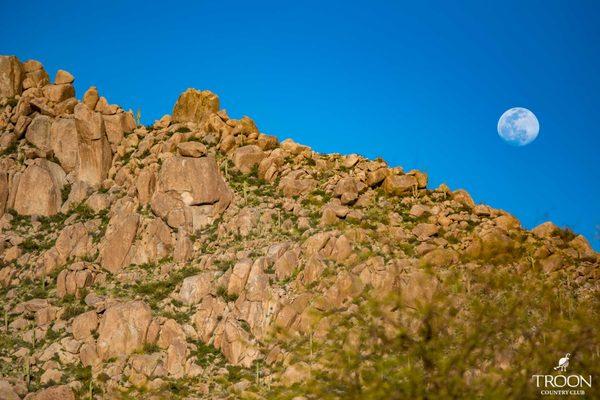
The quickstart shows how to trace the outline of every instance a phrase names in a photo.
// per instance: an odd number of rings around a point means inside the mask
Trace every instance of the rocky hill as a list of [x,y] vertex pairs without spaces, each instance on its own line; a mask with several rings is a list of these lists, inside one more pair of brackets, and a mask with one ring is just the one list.
[[180,96],[171,114],[143,127],[133,114],[111,104],[92,86],[77,100],[71,74],[60,69],[52,82],[40,62],[0,56],[0,399],[261,399],[524,398],[537,396],[530,375],[550,370],[561,355],[572,352],[572,367],[598,376],[599,256],[583,237],[547,222],[528,232],[507,212],[474,202],[466,191],[427,187],[427,175],[356,155],[318,154],[306,146],[261,133],[252,118],[230,119],[213,92],[189,89]]

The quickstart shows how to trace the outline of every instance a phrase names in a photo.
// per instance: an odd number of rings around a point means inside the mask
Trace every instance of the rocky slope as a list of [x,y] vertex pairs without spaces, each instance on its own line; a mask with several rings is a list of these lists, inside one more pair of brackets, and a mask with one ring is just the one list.
[[306,146],[260,133],[252,118],[230,119],[214,93],[189,89],[180,96],[172,112],[149,126],[141,126],[132,113],[108,102],[93,86],[78,101],[70,73],[60,70],[52,82],[40,63],[1,55],[0,64],[0,399],[148,398],[447,398],[461,394],[526,397],[534,394],[524,382],[535,368],[549,369],[555,357],[546,350],[579,352],[578,365],[597,371],[598,285],[600,256],[592,250],[585,238],[547,222],[528,232],[509,213],[473,202],[467,191],[427,187],[427,175],[356,155],[318,154]]

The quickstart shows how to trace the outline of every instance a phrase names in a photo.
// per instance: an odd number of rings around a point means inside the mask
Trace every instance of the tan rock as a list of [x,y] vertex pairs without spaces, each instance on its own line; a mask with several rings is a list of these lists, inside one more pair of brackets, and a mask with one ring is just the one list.
[[283,280],[291,277],[293,273],[298,266],[299,262],[297,252],[294,250],[288,250],[280,257],[275,261],[274,266],[276,276],[279,280]]
[[187,338],[183,329],[175,320],[171,319],[167,319],[161,328],[157,344],[161,349],[166,349],[170,346],[178,341],[185,342]]
[[199,142],[185,142],[177,144],[177,148],[180,155],[187,157],[200,157],[206,154],[206,146]]
[[[594,258],[597,254],[593,249],[589,243],[586,238],[581,235],[579,235],[569,242],[569,246],[577,251],[580,258]],[[1,211],[1,205],[0,208]],[[0,201],[1,203],[1,198]]]
[[234,128],[232,131],[233,136],[242,135],[254,139],[258,138],[259,131],[254,121],[250,118],[244,115],[239,121],[232,120],[228,121],[234,123]]
[[519,220],[517,219],[513,216],[508,214],[497,216],[494,220],[497,226],[506,231],[510,231],[512,230],[519,229],[521,225],[520,224]]
[[[46,85],[50,83],[49,76],[40,63],[34,60],[29,60],[23,63],[24,78],[22,84],[24,90],[32,88],[41,88]],[[29,64],[32,67],[29,68],[35,68],[37,69],[28,70],[28,67],[25,66]],[[30,64],[33,62],[38,64]]]
[[380,168],[373,171],[369,171],[367,174],[367,178],[366,182],[367,186],[372,187],[377,185],[384,181],[388,173],[386,168]]
[[42,89],[44,97],[48,99],[53,102],[58,103],[75,96],[75,91],[73,85],[69,84],[51,84],[43,87]]
[[43,115],[37,114],[28,126],[25,136],[28,142],[32,144],[36,147],[45,152],[47,152],[50,148],[50,129],[53,121],[50,117]]
[[79,159],[77,171],[77,178],[93,185],[98,185],[106,178],[112,162],[112,154],[110,146],[106,136],[104,122],[101,115],[91,110],[83,104],[78,104],[74,110],[76,128],[78,135],[78,149]]
[[74,338],[78,340],[84,340],[92,335],[93,332],[97,329],[98,325],[98,319],[97,315],[95,311],[89,311],[75,317],[73,321],[72,328],[72,333]]
[[172,250],[174,246],[173,239],[171,235],[171,231],[161,218],[155,218],[146,225],[141,234],[141,238],[136,244],[135,254],[133,258],[132,263],[136,264],[155,263],[171,255]]
[[317,185],[317,181],[309,176],[308,174],[303,171],[299,170],[290,173],[280,180],[280,186],[283,192],[286,197],[291,197],[300,195],[312,191]]
[[132,244],[136,234],[139,220],[139,216],[135,214],[128,215],[116,214],[109,222],[103,243],[102,243],[99,256],[101,261],[101,266],[110,272],[115,273],[125,266]]
[[65,173],[59,165],[44,159],[36,159],[33,163],[28,166],[19,180],[14,199],[14,208],[20,215],[36,215],[49,216],[54,215],[59,212],[62,202],[62,196],[61,191],[65,183]]
[[214,282],[215,275],[214,272],[207,271],[197,275],[189,277],[184,279],[179,293],[182,302],[189,305],[197,303],[208,294],[213,293],[215,289]]
[[187,227],[191,231],[202,228],[213,221],[215,217],[225,210],[232,200],[232,193],[222,177],[214,157],[210,156],[198,158],[176,157],[169,157],[162,165],[158,178],[156,191],[151,202],[152,210],[174,228]]
[[423,265],[435,267],[447,267],[458,262],[459,260],[459,256],[457,252],[450,249],[439,248],[431,251],[427,253],[421,258],[421,262]]
[[99,99],[99,95],[96,87],[95,86],[91,86],[85,93],[82,100],[83,104],[85,104],[90,110],[94,110]]
[[98,355],[102,360],[106,360],[112,357],[123,357],[129,355],[142,346],[145,342],[148,328],[152,319],[151,310],[149,306],[143,302],[139,301],[132,301],[124,303],[118,304],[108,308],[101,320],[98,332],[97,349]]
[[219,108],[219,99],[215,94],[209,91],[201,91],[194,89],[188,89],[179,97],[174,107],[172,115],[172,120],[174,123],[181,122],[201,122],[208,114],[217,112]]
[[186,344],[185,340],[177,340],[169,346],[167,350],[167,355],[165,364],[165,368],[170,376],[172,376],[175,378],[180,378],[184,376],[185,370],[185,363],[188,353]]
[[102,117],[104,121],[105,128],[108,141],[112,144],[118,144],[122,142],[125,133],[132,132],[136,127],[136,123],[132,114],[128,112],[122,112],[110,115],[103,115]]
[[155,166],[149,166],[141,170],[136,181],[136,187],[137,191],[138,199],[143,206],[149,203],[155,191],[157,175]]
[[74,79],[73,75],[66,71],[61,69],[59,69],[56,74],[55,76],[54,83],[57,84],[71,84],[73,83],[75,79]]
[[75,400],[75,396],[73,390],[69,386],[65,385],[61,385],[43,389],[35,393],[32,397],[28,397],[28,400]]
[[417,269],[404,276],[401,286],[401,299],[405,305],[414,309],[431,304],[439,287],[439,282],[434,276],[423,271]]
[[96,350],[96,346],[95,342],[89,342],[87,343],[83,343],[80,349],[79,353],[81,362],[84,367],[90,366],[94,366],[99,365],[100,361]]
[[355,179],[351,177],[347,177],[339,180],[335,188],[334,192],[334,196],[340,197],[341,204],[349,204],[354,202],[358,197],[358,192],[359,192],[357,183]]
[[115,114],[119,111],[119,107],[117,105],[113,105],[109,104],[106,98],[102,96],[100,96],[95,108],[95,111],[103,115],[111,115]]
[[386,193],[397,196],[409,193],[413,190],[418,187],[418,183],[417,179],[413,176],[409,175],[388,175],[385,179],[383,183],[383,188]]
[[234,165],[243,173],[247,174],[265,158],[266,154],[262,151],[260,147],[256,145],[248,145],[238,148],[235,152],[233,158]]
[[257,145],[263,150],[270,150],[274,149],[278,146],[279,142],[277,138],[274,136],[267,135],[262,133],[259,133],[257,141]]
[[228,283],[227,291],[229,295],[238,295],[241,293],[245,286],[253,263],[251,259],[247,258],[241,260],[234,265],[231,276]]
[[218,341],[214,341],[222,351],[224,355],[230,363],[235,364],[242,365],[245,367],[250,367],[259,354],[251,343],[249,334],[240,326],[238,322],[232,319],[228,319],[224,322],[222,334]]
[[79,155],[78,137],[75,120],[70,118],[58,118],[53,121],[50,129],[49,142],[50,147],[66,173],[69,173],[75,170],[78,163]]
[[457,202],[469,208],[474,208],[475,204],[472,198],[469,193],[464,190],[460,189],[456,190],[452,193],[452,199]]
[[9,97],[11,98],[21,94],[22,90],[22,84],[23,76],[21,64],[16,56],[0,56],[0,98],[5,97]]
[[428,180],[428,177],[426,173],[416,170],[412,170],[408,172],[407,171],[407,175],[414,176],[416,179],[418,188],[423,189],[421,188],[426,188]]
[[329,288],[325,294],[327,309],[339,307],[347,300],[354,298],[360,294],[364,288],[364,285],[359,277],[346,271],[341,271],[333,285]]
[[193,322],[199,337],[203,342],[207,343],[212,336],[225,310],[227,305],[221,298],[217,298],[210,296],[205,296],[201,303],[197,308],[198,311],[193,315],[192,320]]
[[539,225],[531,230],[532,233],[537,236],[541,238],[549,238],[555,235],[559,230],[559,228],[553,223],[549,221],[548,221]]
[[57,265],[63,265],[68,259],[75,258],[83,258],[91,251],[92,245],[92,238],[88,233],[83,223],[76,223],[76,224],[66,227],[61,231],[56,241],[54,248],[58,256],[57,259]]
[[29,117],[24,115],[20,115],[18,118],[17,122],[15,125],[14,131],[16,135],[20,138],[26,131],[28,127],[32,120],[33,119]]
[[177,237],[175,246],[173,254],[173,258],[175,262],[185,262],[189,260],[192,256],[193,252],[193,244],[188,236],[185,231],[182,230],[177,233]]
[[15,391],[12,386],[8,381],[4,380],[0,380],[0,399],[9,400],[20,400],[19,396]]
[[426,223],[421,223],[417,225],[412,229],[413,236],[414,235],[420,240],[427,240],[429,237],[437,234],[439,230],[439,226],[434,224]]

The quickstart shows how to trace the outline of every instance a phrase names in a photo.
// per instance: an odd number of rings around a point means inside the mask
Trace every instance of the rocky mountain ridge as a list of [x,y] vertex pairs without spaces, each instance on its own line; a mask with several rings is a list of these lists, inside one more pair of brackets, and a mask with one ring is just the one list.
[[[52,83],[40,62],[0,55],[0,274],[2,321],[0,344],[0,399],[137,398],[145,393],[156,398],[287,398],[306,395],[301,386],[327,367],[314,357],[312,345],[338,329],[336,317],[352,314],[369,299],[381,300],[389,294],[400,294],[403,303],[420,309],[422,301],[432,301],[445,278],[429,275],[430,270],[445,277],[450,271],[506,271],[568,281],[568,289],[580,304],[597,300],[600,257],[583,237],[547,222],[527,232],[511,214],[474,202],[466,191],[427,187],[427,175],[356,155],[320,154],[303,145],[261,133],[251,118],[232,119],[220,107],[219,98],[211,92],[188,89],[179,97],[172,112],[149,126],[141,126],[132,113],[110,103],[92,86],[77,100],[71,74],[59,69]],[[302,358],[289,337],[310,339],[310,355]],[[409,334],[418,334],[424,321],[406,324]]]

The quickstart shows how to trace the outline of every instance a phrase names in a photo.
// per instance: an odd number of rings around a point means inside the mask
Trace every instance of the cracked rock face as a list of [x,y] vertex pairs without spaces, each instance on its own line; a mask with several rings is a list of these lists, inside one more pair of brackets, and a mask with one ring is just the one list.
[[227,208],[232,199],[232,194],[220,172],[214,157],[210,156],[197,158],[175,156],[167,159],[163,164],[158,174],[156,190],[151,202],[153,211],[165,220],[170,227],[175,228],[181,227],[192,231],[198,229],[209,223]]

